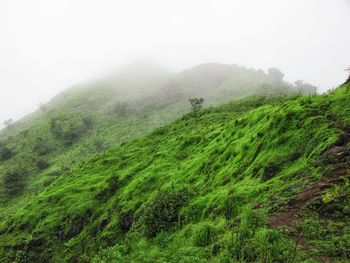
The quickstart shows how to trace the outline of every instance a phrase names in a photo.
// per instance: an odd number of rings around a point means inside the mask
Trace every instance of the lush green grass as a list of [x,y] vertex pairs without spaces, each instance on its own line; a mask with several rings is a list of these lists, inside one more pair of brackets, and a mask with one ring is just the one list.
[[[114,80],[105,80],[90,84],[78,86],[67,90],[55,97],[52,101],[41,107],[41,109],[0,132],[0,182],[0,207],[14,207],[17,202],[26,202],[28,198],[36,195],[48,186],[56,177],[73,168],[82,161],[91,158],[94,154],[147,134],[157,128],[173,121],[192,110],[188,100],[192,96],[202,96],[205,100],[205,106],[222,103],[229,100],[234,100],[254,94],[287,93],[295,92],[295,87],[281,81],[276,81],[270,76],[262,72],[235,66],[211,64],[199,66],[187,71],[174,75],[169,75],[158,71],[144,75],[133,71],[119,76]],[[2,153],[8,151],[12,152],[10,158],[2,158]]]
[[[118,147],[97,155],[88,161],[81,162],[58,177],[36,197],[26,202],[18,203],[14,209],[4,209],[0,223],[0,253],[5,261],[36,262],[197,262],[318,262],[320,256],[332,257],[332,261],[345,261],[350,255],[348,210],[337,210],[338,218],[326,217],[319,222],[317,209],[308,208],[298,226],[314,247],[297,247],[289,232],[281,228],[269,229],[267,216],[288,209],[286,203],[305,190],[306,185],[321,180],[333,167],[320,161],[323,153],[341,140],[343,131],[350,131],[350,99],[349,86],[345,85],[329,95],[306,97],[258,97],[216,108],[205,109],[198,118],[189,114],[169,125],[157,129],[147,136],[122,144]],[[322,229],[327,235],[316,234],[313,228]],[[342,202],[349,202],[346,194]]]

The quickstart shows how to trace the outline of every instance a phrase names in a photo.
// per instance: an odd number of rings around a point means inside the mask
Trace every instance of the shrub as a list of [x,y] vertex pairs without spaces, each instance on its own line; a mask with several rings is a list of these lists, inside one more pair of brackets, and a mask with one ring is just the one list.
[[84,125],[87,129],[92,129],[93,127],[93,121],[92,117],[88,116],[83,118],[82,117],[82,121]]
[[120,117],[126,117],[130,110],[130,108],[127,102],[119,102],[115,104],[112,110],[113,113]]
[[100,152],[105,150],[106,148],[105,144],[104,143],[101,139],[98,138],[94,140],[93,143],[94,149],[96,152]]
[[198,229],[196,229],[194,236],[194,242],[196,246],[201,247],[205,247],[211,244],[212,244],[215,239],[216,234],[216,229],[211,225],[207,223],[203,224],[205,225],[201,225]]
[[241,262],[257,262],[260,260],[263,262],[297,262],[294,249],[295,245],[282,233],[276,230],[266,228],[266,221],[264,213],[258,210],[246,210],[241,217],[241,222],[239,226],[233,230],[229,248],[230,253],[233,258]]
[[47,161],[43,159],[39,159],[36,164],[36,165],[39,170],[43,170],[49,167],[50,165],[51,164]]
[[5,161],[9,159],[13,156],[13,151],[7,147],[5,146],[0,146],[0,161]]
[[177,224],[179,212],[182,206],[189,200],[190,194],[187,190],[183,189],[178,191],[170,191],[168,190],[160,192],[154,199],[148,202],[142,207],[140,212],[141,216],[140,220],[144,228],[146,236],[150,237],[154,237],[160,232],[164,230],[169,230]]
[[96,194],[95,198],[100,201],[102,202],[106,202],[112,196],[113,196],[120,185],[119,177],[115,176],[113,176],[106,180],[106,186],[103,188]]
[[9,197],[11,197],[21,193],[24,188],[25,182],[26,172],[18,169],[18,170],[9,171],[4,175],[3,180],[3,185],[5,189],[6,195]]
[[34,145],[33,149],[37,154],[41,156],[46,154],[50,152],[51,150],[49,146],[48,145],[47,141],[45,141],[42,137],[38,137]]
[[74,119],[63,115],[61,116],[55,117],[50,120],[51,131],[55,138],[61,140],[67,145],[71,145],[77,141],[88,129],[89,122],[87,122],[87,119]]
[[238,214],[238,210],[241,205],[242,205],[243,201],[239,196],[236,196],[232,194],[230,194],[225,200],[223,206],[223,213],[226,219],[228,219],[235,218]]

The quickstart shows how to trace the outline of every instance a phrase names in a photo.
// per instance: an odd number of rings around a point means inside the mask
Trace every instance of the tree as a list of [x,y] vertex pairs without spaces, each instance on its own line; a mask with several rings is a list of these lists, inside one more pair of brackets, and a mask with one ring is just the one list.
[[283,81],[284,74],[277,68],[269,68],[268,71],[269,76],[273,78],[275,81],[279,82]]
[[115,104],[112,110],[114,114],[115,114],[120,117],[125,117],[128,113],[130,109],[129,108],[129,104],[126,102],[119,102]]
[[201,110],[203,102],[204,102],[204,99],[202,98],[193,98],[189,99],[191,105],[193,109],[193,110],[195,117],[200,110]]
[[41,137],[38,137],[35,142],[33,148],[33,149],[37,154],[41,156],[46,154],[50,152],[52,150],[49,146],[49,145],[48,141]]
[[26,175],[25,171],[18,169],[17,170],[9,171],[4,175],[3,180],[3,185],[6,193],[8,197],[12,197],[13,196],[21,193],[25,185],[25,179]]
[[348,71],[349,75],[347,80],[346,83],[350,82],[350,67],[349,67],[345,70]]
[[40,109],[42,112],[46,112],[48,110],[48,106],[47,105],[43,103],[39,103],[38,105]]
[[56,139],[62,140],[66,145],[71,145],[75,142],[88,130],[84,123],[83,123],[82,119],[72,118],[64,115],[60,115],[62,116],[52,117],[50,120],[51,131],[53,135]]
[[302,82],[304,81],[302,80],[298,80],[294,82],[298,91],[299,92],[305,95],[309,95],[316,94],[317,88],[314,86],[310,84]]
[[12,123],[13,125],[13,120],[12,119],[8,119],[4,121],[3,124],[8,127],[11,127]]
[[1,146],[0,144],[0,161],[5,161],[9,159],[13,156],[13,154],[12,150],[5,146]]
[[43,170],[49,167],[50,165],[50,164],[47,160],[41,159],[39,159],[36,164],[36,165],[39,170]]

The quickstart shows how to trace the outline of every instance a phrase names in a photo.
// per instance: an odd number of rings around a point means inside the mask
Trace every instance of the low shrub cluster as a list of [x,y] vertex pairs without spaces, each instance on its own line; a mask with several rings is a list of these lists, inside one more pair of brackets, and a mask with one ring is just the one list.
[[185,204],[190,198],[190,194],[188,190],[183,189],[178,191],[168,190],[162,191],[152,200],[146,203],[142,206],[138,212],[140,219],[139,219],[144,229],[145,233],[147,237],[152,237],[156,236],[160,232],[169,230],[175,226],[178,220],[179,211]]

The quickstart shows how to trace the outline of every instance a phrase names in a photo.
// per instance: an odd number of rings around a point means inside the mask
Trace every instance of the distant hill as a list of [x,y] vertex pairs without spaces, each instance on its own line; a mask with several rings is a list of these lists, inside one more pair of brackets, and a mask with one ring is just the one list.
[[131,140],[151,132],[156,128],[164,125],[191,111],[191,107],[187,99],[193,97],[204,97],[204,107],[216,105],[253,95],[266,94],[292,94],[296,92],[296,87],[283,81],[283,79],[259,70],[249,69],[235,65],[213,64],[203,64],[177,74],[170,73],[158,66],[151,64],[129,66],[109,76],[95,82],[76,86],[61,92],[48,103],[40,106],[38,110],[0,132],[0,181],[7,177],[17,177],[20,182],[18,189],[13,189],[12,194],[7,193],[4,184],[0,184],[0,201],[5,205],[15,201],[22,195],[28,196],[35,195],[45,188],[57,177],[70,169],[82,161],[97,153]]

